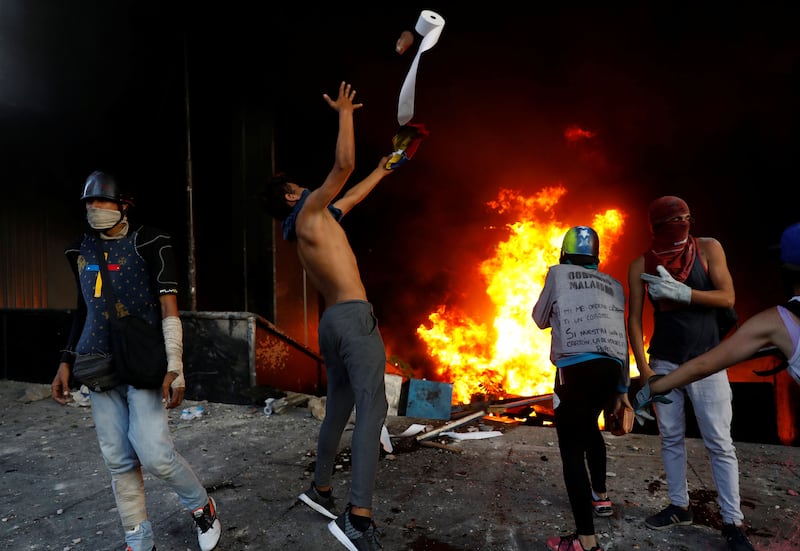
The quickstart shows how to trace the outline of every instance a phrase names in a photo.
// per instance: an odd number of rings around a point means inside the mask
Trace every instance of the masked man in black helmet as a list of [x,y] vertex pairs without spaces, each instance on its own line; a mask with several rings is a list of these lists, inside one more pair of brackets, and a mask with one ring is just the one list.
[[[90,391],[91,408],[100,449],[112,479],[112,487],[123,527],[128,551],[150,551],[155,549],[154,533],[146,511],[142,467],[171,487],[195,520],[200,551],[210,551],[216,547],[221,534],[220,522],[216,516],[216,505],[186,461],[175,449],[168,425],[167,411],[182,404],[185,388],[182,358],[183,337],[178,305],[176,269],[170,236],[155,228],[144,226],[132,230],[127,215],[134,202],[121,193],[114,178],[97,170],[87,178],[82,196],[90,229],[66,248],[65,253],[76,280],[78,292],[77,305],[69,338],[52,385],[52,397],[61,405],[71,400],[70,381],[76,355],[92,353],[109,353],[111,349],[108,309],[104,284],[113,288],[117,303],[114,307],[142,317],[162,329],[168,362],[167,372],[160,389],[141,389],[124,383],[104,391]],[[104,283],[100,261],[101,249],[107,266],[110,281]]]

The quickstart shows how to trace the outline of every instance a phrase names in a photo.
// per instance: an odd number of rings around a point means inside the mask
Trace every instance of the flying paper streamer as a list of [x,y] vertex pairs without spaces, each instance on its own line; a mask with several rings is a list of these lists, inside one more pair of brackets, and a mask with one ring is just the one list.
[[431,10],[422,10],[415,27],[416,32],[423,36],[421,43],[400,92],[398,108],[398,122],[401,127],[405,125],[412,119],[414,112],[414,102],[416,79],[416,75],[421,54],[430,49],[437,43],[445,23],[444,18]]

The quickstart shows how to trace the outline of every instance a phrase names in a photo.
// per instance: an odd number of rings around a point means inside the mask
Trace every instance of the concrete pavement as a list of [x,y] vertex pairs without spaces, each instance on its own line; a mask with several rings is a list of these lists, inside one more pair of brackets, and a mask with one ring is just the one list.
[[[547,537],[571,531],[574,526],[565,494],[555,431],[552,427],[520,425],[479,418],[454,430],[461,432],[476,427],[501,433],[491,438],[456,441],[445,437],[433,439],[453,449],[421,447],[415,437],[393,438],[393,454],[383,453],[379,466],[374,511],[385,550],[488,551],[544,550]],[[49,399],[49,386],[0,380],[0,471],[0,550],[121,551],[125,547],[108,475],[99,454],[89,407],[61,406]],[[218,551],[289,549],[332,551],[341,547],[327,530],[327,519],[295,501],[310,481],[319,421],[306,407],[290,407],[285,413],[265,416],[261,406],[203,403],[205,414],[192,420],[181,420],[179,410],[169,414],[176,445],[217,501],[223,532]],[[678,551],[727,549],[719,533],[720,521],[710,469],[701,440],[689,439],[689,481],[696,524],[662,531],[647,530],[642,521],[668,503],[657,436],[634,434],[618,437],[605,433],[608,448],[609,492],[615,506],[614,516],[596,519],[596,528],[605,551],[635,550]],[[800,448],[737,442],[740,461],[742,505],[752,541],[760,551],[800,550]],[[197,550],[193,524],[173,493],[163,483],[145,474],[149,514],[154,526],[159,551]],[[340,504],[345,502],[349,476],[347,432],[334,482]],[[439,427],[447,422],[395,416],[386,420],[390,434],[398,435],[414,423]],[[200,404],[187,400],[185,407]]]

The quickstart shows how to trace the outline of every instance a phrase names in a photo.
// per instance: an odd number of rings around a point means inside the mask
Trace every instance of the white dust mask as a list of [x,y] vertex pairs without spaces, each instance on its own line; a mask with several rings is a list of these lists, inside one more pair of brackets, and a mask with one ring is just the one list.
[[96,230],[106,230],[111,228],[118,224],[122,219],[122,213],[118,210],[106,209],[102,208],[90,207],[87,210],[87,220],[90,227]]

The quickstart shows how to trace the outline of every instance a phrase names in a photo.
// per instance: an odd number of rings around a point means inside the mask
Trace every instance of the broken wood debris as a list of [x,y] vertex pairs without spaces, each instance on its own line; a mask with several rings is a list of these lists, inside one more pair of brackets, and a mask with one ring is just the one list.
[[488,406],[488,413],[492,414],[503,413],[513,409],[540,402],[548,401],[552,401],[554,395],[551,393],[509,402],[499,402]]
[[271,405],[272,409],[272,413],[279,414],[285,414],[290,407],[305,406],[313,396],[306,394],[287,391],[286,396],[273,401]]
[[417,441],[421,442],[432,438],[441,433],[470,422],[475,419],[486,416],[486,412],[482,410],[481,411],[475,412],[460,419],[451,422],[431,431],[421,434],[416,437]]

